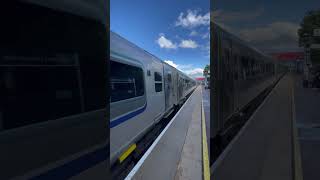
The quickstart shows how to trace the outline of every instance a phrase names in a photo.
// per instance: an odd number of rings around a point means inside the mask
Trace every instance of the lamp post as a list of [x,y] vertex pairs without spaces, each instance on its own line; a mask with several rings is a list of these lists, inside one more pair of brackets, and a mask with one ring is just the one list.
[[310,42],[311,38],[309,34],[308,33],[304,33],[303,36],[304,40],[304,44],[305,58],[305,62],[308,67],[310,64],[310,44],[311,44]]
[[310,59],[309,61],[310,57],[310,35],[308,33],[304,33],[303,36],[304,55],[304,84],[303,82],[304,86],[305,87],[309,87],[309,83],[310,77],[309,78]]

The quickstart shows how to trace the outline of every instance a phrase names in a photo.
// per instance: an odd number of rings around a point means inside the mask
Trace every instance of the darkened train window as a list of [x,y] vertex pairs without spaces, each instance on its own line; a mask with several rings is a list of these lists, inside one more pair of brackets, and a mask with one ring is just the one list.
[[160,73],[158,72],[154,72],[154,80],[157,81],[162,81],[162,77]]
[[[0,74],[1,89],[3,97],[2,101],[3,105],[0,109],[4,111],[1,118],[6,119],[3,123],[4,128],[8,129],[38,122],[54,119],[72,114],[81,113],[81,96],[79,86],[78,76],[76,67],[70,66],[59,67],[59,68],[47,66],[41,67],[24,67],[19,65],[12,67],[1,67]],[[20,118],[17,116],[21,115]]]
[[155,87],[155,92],[161,92],[162,90],[162,75],[158,72],[154,72]]
[[168,76],[168,81],[171,82],[172,81],[171,76],[171,74],[168,74],[167,78]]
[[157,92],[161,92],[162,90],[162,83],[155,83],[155,91]]
[[0,37],[1,41],[0,62],[0,131],[57,119],[90,111],[105,108],[106,87],[105,80],[105,59],[107,46],[105,42],[107,37],[105,25],[96,20],[66,12],[62,10],[57,10],[29,3],[18,2],[8,5],[8,9],[4,12],[8,19],[2,22]]
[[110,61],[110,80],[111,92],[110,101],[113,102],[141,96],[144,95],[144,84],[143,71],[141,68],[134,66],[113,61]]

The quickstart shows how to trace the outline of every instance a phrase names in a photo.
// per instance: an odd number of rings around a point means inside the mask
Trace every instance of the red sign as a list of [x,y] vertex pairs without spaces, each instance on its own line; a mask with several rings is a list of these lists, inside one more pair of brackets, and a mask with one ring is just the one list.
[[288,61],[293,60],[291,61],[295,60],[293,61],[299,60],[303,60],[304,58],[304,53],[302,52],[285,52],[281,53],[275,53],[271,54],[275,59],[282,60],[290,60]]
[[204,77],[200,77],[198,78],[194,78],[198,81],[202,81],[206,79]]

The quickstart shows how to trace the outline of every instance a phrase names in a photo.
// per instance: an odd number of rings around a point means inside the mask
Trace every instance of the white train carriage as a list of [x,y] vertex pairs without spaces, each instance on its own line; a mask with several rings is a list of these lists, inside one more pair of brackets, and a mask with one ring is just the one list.
[[152,127],[166,115],[170,113],[173,109],[183,102],[187,94],[191,92],[196,85],[195,81],[185,75],[173,67],[165,63],[156,57],[131,43],[113,32],[110,32],[110,84],[111,88],[110,105],[110,160],[113,165],[117,160],[122,161],[121,156]]

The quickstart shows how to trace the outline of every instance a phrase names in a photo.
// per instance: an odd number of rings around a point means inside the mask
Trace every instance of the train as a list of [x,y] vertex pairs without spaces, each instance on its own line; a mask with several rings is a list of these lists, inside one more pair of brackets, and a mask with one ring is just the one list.
[[148,52],[142,49],[114,32],[110,31],[110,112],[110,164],[121,163],[123,160],[123,155],[127,152],[131,152],[137,141],[151,128],[183,103],[188,95],[195,89],[197,85],[195,80]]
[[213,103],[212,114],[213,120],[210,127],[210,140],[215,143],[211,143],[211,149],[214,149],[220,145],[216,143],[222,140],[216,140],[222,137],[224,132],[228,131],[232,125],[229,120],[236,114],[241,114],[246,107],[260,94],[269,87],[273,86],[288,70],[287,66],[278,61],[274,60],[271,56],[265,54],[255,48],[251,47],[248,43],[220,27],[217,23],[211,22],[211,31],[213,34],[213,38],[211,38],[211,44],[213,52],[211,55],[213,71],[212,77],[213,83]]
[[5,16],[1,30],[0,73],[0,147],[1,180],[15,179],[101,179],[108,176],[109,152],[107,114],[107,72],[106,61],[109,48],[108,41],[109,23],[106,16],[109,3],[103,0],[95,0],[89,1],[81,0],[75,1],[53,0],[43,1],[31,0],[7,1],[0,7]]
[[306,61],[303,63],[304,67],[302,86],[305,88],[320,88],[320,47],[316,45],[312,44],[308,49],[308,52],[306,57]]

